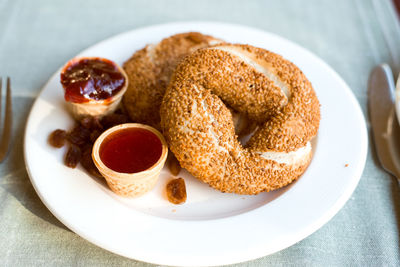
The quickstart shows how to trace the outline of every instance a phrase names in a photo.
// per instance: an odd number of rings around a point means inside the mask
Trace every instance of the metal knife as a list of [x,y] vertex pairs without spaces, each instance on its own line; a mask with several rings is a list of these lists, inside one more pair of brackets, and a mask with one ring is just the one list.
[[371,125],[375,146],[379,160],[384,169],[395,176],[400,184],[400,127],[396,117],[395,106],[395,85],[392,72],[390,68],[387,64],[382,64],[373,69],[370,75],[368,83],[368,105]]

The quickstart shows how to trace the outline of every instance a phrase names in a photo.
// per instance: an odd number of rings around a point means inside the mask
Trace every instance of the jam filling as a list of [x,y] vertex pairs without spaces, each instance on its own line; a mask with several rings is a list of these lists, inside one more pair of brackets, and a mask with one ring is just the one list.
[[126,81],[124,76],[113,62],[109,60],[101,58],[83,58],[76,62],[71,62],[61,74],[61,83],[65,90],[64,100],[75,103],[83,103],[88,102],[91,100],[105,100],[117,94],[124,86]]
[[162,144],[159,138],[153,132],[140,128],[129,128],[127,129],[123,129],[109,135],[102,143],[100,147],[100,158],[107,167],[117,172],[126,173],[135,173],[143,171],[153,166],[159,159],[162,153]]

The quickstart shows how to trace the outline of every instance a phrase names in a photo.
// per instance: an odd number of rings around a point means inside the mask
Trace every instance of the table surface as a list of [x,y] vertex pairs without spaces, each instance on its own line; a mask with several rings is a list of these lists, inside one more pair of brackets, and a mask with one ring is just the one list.
[[[149,264],[128,259],[102,249],[88,242],[69,230],[49,212],[37,196],[29,180],[23,159],[23,133],[31,105],[50,76],[69,59],[92,44],[122,32],[145,26],[175,21],[202,20],[242,24],[278,34],[303,46],[319,56],[344,78],[357,98],[367,119],[367,81],[370,70],[379,63],[388,62],[397,74],[400,70],[400,29],[394,8],[389,0],[328,0],[290,1],[225,0],[187,1],[181,0],[117,1],[94,0],[88,1],[52,1],[48,0],[32,1],[14,1],[0,0],[0,76],[12,76],[13,88],[14,120],[12,148],[5,162],[0,164],[0,265],[7,266],[126,266],[153,266]],[[315,233],[287,249],[259,259],[239,264],[234,266],[299,265],[317,265],[400,266],[399,232],[400,222],[400,191],[396,180],[380,167],[374,148],[370,145],[366,164],[360,183],[350,199],[335,217]]]

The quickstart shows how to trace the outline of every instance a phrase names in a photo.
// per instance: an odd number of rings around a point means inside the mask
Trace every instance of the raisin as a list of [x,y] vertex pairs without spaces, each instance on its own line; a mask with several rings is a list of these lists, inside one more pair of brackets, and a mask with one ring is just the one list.
[[102,176],[98,170],[94,163],[91,155],[92,153],[92,147],[90,144],[83,149],[82,156],[80,162],[84,168],[90,175],[100,178],[102,178]]
[[173,154],[171,152],[170,156],[171,155],[168,162],[168,168],[173,175],[176,176],[180,173],[181,169],[180,163],[179,162]]
[[100,119],[96,117],[97,118],[93,118],[92,123],[92,129],[94,130],[98,129],[96,130],[103,130],[103,126],[101,124]]
[[90,142],[93,143],[97,140],[97,139],[102,133],[102,131],[98,130],[93,130],[90,134]]
[[123,105],[120,105],[115,111],[114,113],[117,114],[125,114],[126,116],[126,111]]
[[79,121],[81,126],[82,126],[87,129],[94,130],[101,130],[102,128],[102,126],[99,119],[95,117],[89,116],[85,116]]
[[178,178],[176,179],[170,180],[166,186],[166,190],[168,201],[174,204],[181,204],[185,202],[187,198],[186,188],[184,179],[182,178]]
[[79,162],[81,158],[81,150],[77,145],[71,144],[65,156],[64,162],[66,166],[74,169]]
[[59,129],[55,130],[49,135],[48,140],[49,144],[54,147],[59,148],[63,147],[64,146],[67,135],[66,131],[64,130]]
[[77,145],[81,146],[89,142],[90,142],[90,130],[80,125],[76,125],[68,134],[67,136],[69,141],[74,144]]
[[84,127],[85,128],[90,129],[92,125],[92,117],[88,116],[83,117],[80,121],[80,125]]
[[113,126],[129,122],[129,119],[127,115],[123,114],[118,114],[112,113],[114,114],[110,114],[102,118],[101,123],[105,130],[106,129],[113,127]]

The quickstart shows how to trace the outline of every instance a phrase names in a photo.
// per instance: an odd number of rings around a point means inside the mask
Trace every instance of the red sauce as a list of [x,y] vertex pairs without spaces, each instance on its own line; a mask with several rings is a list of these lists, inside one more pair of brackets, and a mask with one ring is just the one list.
[[65,68],[61,75],[61,83],[66,91],[64,96],[66,101],[77,103],[82,103],[90,101],[91,99],[96,100],[105,100],[118,93],[125,86],[125,78],[113,61],[101,58],[83,58],[78,61],[69,63],[70,65]]
[[139,128],[127,128],[113,133],[103,141],[100,147],[100,158],[107,167],[117,172],[126,173],[135,173],[143,171],[150,168],[152,166],[158,161],[162,153],[162,144],[159,138],[153,132]]

